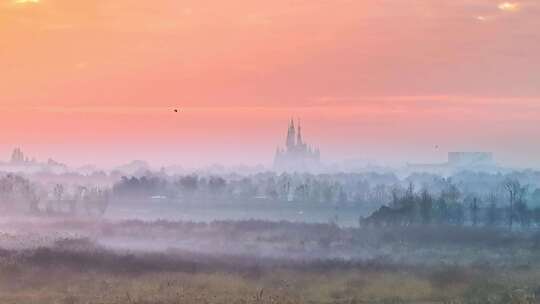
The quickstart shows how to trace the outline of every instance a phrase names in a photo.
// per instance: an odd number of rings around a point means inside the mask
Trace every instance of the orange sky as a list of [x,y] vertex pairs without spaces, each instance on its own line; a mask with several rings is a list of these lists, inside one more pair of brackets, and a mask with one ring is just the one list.
[[[378,1],[342,0],[209,1],[205,0],[0,0],[0,154],[6,157],[15,145],[42,159],[51,156],[76,165],[91,163],[113,165],[137,158],[147,159],[156,165],[178,163],[188,166],[216,162],[270,163],[276,145],[282,144],[288,117],[301,116],[308,141],[319,144],[326,160],[354,157],[398,161],[442,160],[446,150],[491,150],[506,164],[540,167],[540,30],[540,3],[535,0],[510,2],[485,0],[382,0]],[[175,115],[170,109],[182,107],[185,112]]]

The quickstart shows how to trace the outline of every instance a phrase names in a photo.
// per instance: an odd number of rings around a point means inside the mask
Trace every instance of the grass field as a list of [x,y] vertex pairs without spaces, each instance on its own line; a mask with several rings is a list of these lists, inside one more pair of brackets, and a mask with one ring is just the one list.
[[[189,225],[177,223],[108,223],[98,229],[116,237],[127,235],[120,232],[129,227],[130,234],[137,231],[150,241],[150,235],[158,230],[160,235],[195,235],[225,241],[246,237],[257,239],[267,248],[270,239],[277,247],[284,248],[283,243],[295,242],[299,237],[318,245],[307,250],[357,250],[363,247],[384,253],[393,248],[394,254],[373,254],[371,258],[328,259],[306,253],[306,259],[285,257],[286,249],[275,257],[219,252],[213,253],[174,248],[161,251],[115,250],[97,244],[96,239],[62,237],[49,244],[23,248],[0,249],[0,303],[142,303],[374,303],[501,303],[537,303],[540,296],[540,256],[535,233],[511,233],[499,231],[470,230],[466,228],[431,228],[430,232],[414,227],[374,231],[346,230],[328,226],[335,238],[329,242],[317,242],[318,238],[324,237],[325,227],[288,224],[280,229],[290,230],[286,237],[271,223],[232,223],[220,224],[220,229],[199,225],[186,230]],[[48,223],[34,228],[48,233],[78,226],[78,234],[88,229],[88,223]],[[217,230],[227,231],[221,236]]]
[[144,271],[137,273],[116,273],[103,270],[95,271],[89,269],[79,270],[58,265],[51,267],[19,264],[15,265],[3,262],[0,279],[0,303],[7,303],[502,303],[535,303],[535,296],[539,291],[540,269],[469,269],[450,267],[438,269],[331,269],[324,271],[290,270],[281,268],[253,273],[241,271],[216,272],[178,271]]

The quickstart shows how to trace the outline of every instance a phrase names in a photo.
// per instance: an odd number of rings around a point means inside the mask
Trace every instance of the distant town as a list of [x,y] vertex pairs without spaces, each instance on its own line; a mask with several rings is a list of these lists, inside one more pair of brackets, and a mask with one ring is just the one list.
[[[448,158],[446,162],[438,163],[407,163],[402,166],[391,168],[374,164],[352,160],[335,161],[323,160],[320,148],[309,143],[305,140],[301,123],[291,119],[288,125],[286,134],[284,138],[284,146],[276,149],[271,168],[260,165],[254,166],[239,165],[228,169],[220,165],[215,165],[204,168],[185,168],[181,166],[171,166],[160,169],[170,173],[183,173],[193,170],[203,170],[216,173],[222,172],[243,171],[247,173],[260,172],[271,170],[278,172],[307,172],[314,173],[361,172],[371,171],[382,172],[395,172],[402,175],[420,172],[444,175],[450,175],[464,170],[480,172],[507,172],[512,169],[498,165],[492,152],[448,152]],[[50,158],[46,161],[39,161],[34,157],[30,157],[20,148],[15,148],[7,162],[0,162],[0,171],[9,172],[35,173],[40,172],[58,173],[75,172],[83,174],[90,174],[107,171],[119,174],[140,174],[157,168],[152,168],[150,164],[143,160],[136,160],[109,170],[100,169],[95,165],[88,165],[78,168],[71,168],[63,163]]]

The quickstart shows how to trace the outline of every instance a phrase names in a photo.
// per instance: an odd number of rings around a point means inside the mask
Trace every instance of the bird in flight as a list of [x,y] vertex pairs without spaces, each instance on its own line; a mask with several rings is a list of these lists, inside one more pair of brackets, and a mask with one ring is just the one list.
[[177,113],[180,111],[178,109],[174,109],[174,112]]

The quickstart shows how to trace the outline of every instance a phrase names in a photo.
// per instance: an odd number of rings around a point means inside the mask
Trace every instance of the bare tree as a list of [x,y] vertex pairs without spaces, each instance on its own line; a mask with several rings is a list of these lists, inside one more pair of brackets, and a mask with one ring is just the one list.
[[[64,195],[64,186],[61,184],[56,184],[53,190],[54,203],[59,211],[61,203]],[[49,204],[48,209],[49,212],[53,212],[56,211],[53,204]]]
[[515,216],[515,204],[523,202],[526,191],[526,187],[522,187],[519,181],[514,179],[507,179],[503,184],[504,189],[508,193],[509,203],[508,219],[509,221],[509,228],[512,229]]
[[471,219],[473,226],[476,226],[478,222],[478,215],[479,209],[478,198],[474,197],[472,203],[471,202],[469,206],[471,217]]

